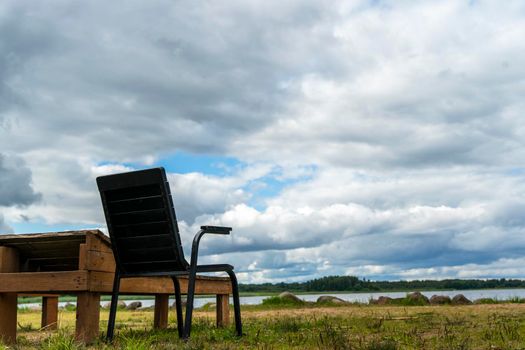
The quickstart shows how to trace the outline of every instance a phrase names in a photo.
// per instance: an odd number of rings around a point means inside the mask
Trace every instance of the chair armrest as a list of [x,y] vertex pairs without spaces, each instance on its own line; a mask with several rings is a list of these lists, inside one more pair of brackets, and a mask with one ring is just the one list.
[[231,227],[209,226],[201,226],[201,229],[197,233],[194,238],[192,248],[190,266],[190,270],[196,272],[199,244],[203,235],[208,233],[215,234],[229,235],[232,229]]
[[218,234],[222,234],[229,235],[232,230],[232,228],[231,227],[211,226],[201,226],[201,230],[202,230],[206,233]]

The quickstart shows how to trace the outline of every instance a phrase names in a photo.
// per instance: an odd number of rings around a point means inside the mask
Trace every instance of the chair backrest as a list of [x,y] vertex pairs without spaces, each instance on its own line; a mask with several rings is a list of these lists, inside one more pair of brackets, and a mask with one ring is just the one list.
[[156,168],[98,177],[97,182],[100,193],[117,267],[122,274],[139,274],[184,271],[188,270],[188,263],[185,259],[182,248],[172,199],[164,168]]

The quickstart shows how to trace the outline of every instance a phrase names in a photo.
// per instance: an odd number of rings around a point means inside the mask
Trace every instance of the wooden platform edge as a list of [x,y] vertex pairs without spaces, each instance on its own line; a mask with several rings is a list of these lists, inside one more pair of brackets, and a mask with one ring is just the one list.
[[45,294],[60,293],[74,293],[88,290],[88,271],[76,270],[78,271],[52,272],[37,272],[15,273],[0,273],[0,292],[34,293],[41,292]]
[[[135,278],[125,278],[121,280],[120,294],[174,294],[174,287],[171,278],[167,277],[139,277]],[[231,282],[226,278],[222,278],[198,277],[196,283],[196,294],[208,294],[212,295],[223,294],[232,294]],[[110,294],[112,290],[114,274],[109,272],[89,271],[89,291],[97,293]],[[186,294],[188,286],[188,278],[179,278],[182,294]]]
[[[104,272],[80,270],[74,271],[50,272],[4,273],[0,273],[0,293],[12,292],[21,293],[38,293],[51,294],[76,293],[84,291],[107,294],[111,293],[114,274],[109,272]],[[139,278],[126,278],[121,281],[121,294],[174,294],[174,288],[171,278],[165,277],[141,277]],[[206,277],[197,277],[196,288],[196,294],[232,294],[231,282],[226,278],[214,278]],[[186,294],[188,282],[187,278],[179,278],[182,293]]]

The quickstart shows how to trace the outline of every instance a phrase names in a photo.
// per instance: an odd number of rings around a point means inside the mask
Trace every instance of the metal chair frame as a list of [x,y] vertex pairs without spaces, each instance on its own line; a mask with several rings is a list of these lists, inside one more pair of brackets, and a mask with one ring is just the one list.
[[[190,265],[185,259],[181,243],[172,199],[164,168],[156,168],[131,172],[98,177],[97,182],[104,210],[116,263],[107,333],[107,341],[113,341],[115,322],[120,283],[121,278],[168,276],[173,280],[175,293],[178,335],[184,339],[188,339],[191,333],[192,317],[194,301],[196,277],[198,272],[227,272],[231,281],[234,305],[236,336],[242,336],[242,327],[238,284],[233,266],[226,264],[198,265],[198,251],[201,238],[206,234],[230,235],[232,228],[215,226],[202,226],[193,239]],[[157,200],[162,199],[163,207],[155,210],[160,211],[167,216],[166,222],[169,232],[162,234],[164,240],[169,237],[173,250],[170,255],[169,268],[165,266],[164,261],[153,261],[151,266],[155,267],[157,262],[158,268],[147,268],[149,261],[144,261],[136,264],[125,254],[125,248],[120,241],[137,237],[119,237],[117,226],[113,224],[116,215],[111,208],[111,202],[108,198],[108,193],[131,190],[145,186],[152,186],[156,189],[157,184],[160,194],[155,196]],[[177,276],[188,275],[188,284],[185,320],[183,320],[181,291]],[[150,197],[124,199],[134,202],[135,209],[143,209],[123,213],[129,217],[136,213],[143,215],[152,209],[144,209],[136,206]],[[154,231],[150,236],[155,237]]]

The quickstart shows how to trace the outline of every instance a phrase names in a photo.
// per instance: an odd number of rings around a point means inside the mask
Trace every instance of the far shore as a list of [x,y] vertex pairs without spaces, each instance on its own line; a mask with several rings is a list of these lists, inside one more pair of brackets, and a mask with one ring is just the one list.
[[[386,293],[409,293],[417,291],[424,292],[457,292],[459,293],[467,291],[486,291],[509,290],[524,290],[525,288],[486,288],[464,289],[424,289],[407,289],[381,290],[345,291],[298,291],[290,290],[288,291],[296,295],[332,295],[351,294]],[[265,296],[270,297],[278,295],[284,291],[275,291],[271,292],[241,292],[240,297]],[[152,295],[120,295],[119,300],[152,300],[156,298]],[[37,303],[41,302],[41,297],[30,296],[32,297],[18,297],[18,304],[24,304]],[[73,295],[66,295],[58,297],[60,302],[72,302],[76,301],[76,297]],[[101,301],[111,301],[111,296],[109,295],[101,295]],[[215,297],[214,295],[196,295],[195,298],[206,298]]]

